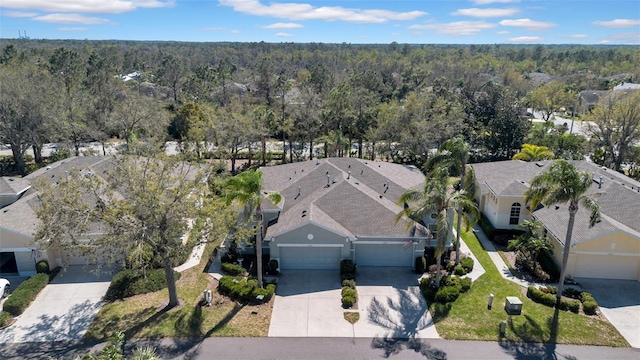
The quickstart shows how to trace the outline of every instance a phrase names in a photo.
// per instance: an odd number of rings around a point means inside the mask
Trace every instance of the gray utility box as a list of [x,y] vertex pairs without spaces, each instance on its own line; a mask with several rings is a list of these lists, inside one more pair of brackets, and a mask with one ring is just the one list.
[[506,312],[511,315],[520,315],[522,311],[522,303],[519,298],[515,297],[506,297],[505,308]]

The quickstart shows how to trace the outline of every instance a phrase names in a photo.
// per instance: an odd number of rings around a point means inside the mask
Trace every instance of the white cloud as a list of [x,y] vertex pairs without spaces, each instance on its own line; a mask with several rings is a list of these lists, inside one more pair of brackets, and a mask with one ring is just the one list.
[[301,28],[304,26],[303,25],[295,23],[276,23],[268,25],[262,27],[262,28],[267,29],[288,29]]
[[510,38],[508,40],[509,42],[522,43],[538,43],[542,41],[543,39],[542,37],[524,36],[520,36],[522,37],[518,37]]
[[331,7],[315,7],[309,4],[299,3],[271,3],[268,5],[264,5],[258,0],[219,0],[219,5],[232,7],[235,11],[256,16],[264,16],[296,20],[313,20],[340,21],[360,23],[382,23],[392,20],[412,20],[422,16],[427,15],[427,13],[422,11],[398,12],[377,9],[369,10],[345,8],[339,6]]
[[223,27],[204,27],[200,29],[203,31],[226,31],[227,29]]
[[83,27],[60,27],[62,28],[58,28],[58,30],[63,31],[84,31],[88,30],[87,28]]
[[569,36],[571,37],[569,38],[577,39],[581,39],[588,38],[588,35],[586,34],[574,34]]
[[24,9],[53,12],[90,13],[121,13],[135,10],[138,8],[156,8],[173,6],[175,1],[171,0],[161,1],[163,0],[2,0],[1,6],[5,8],[18,9]]
[[498,31],[497,34],[501,35],[505,35],[511,33],[508,31]]
[[481,21],[459,21],[461,22],[441,23],[437,23],[422,25],[413,25],[409,27],[409,29],[416,30],[435,30],[437,33],[453,35],[472,35],[476,34],[482,30],[493,28],[497,25]]
[[275,36],[280,37],[292,37],[293,35],[288,33],[282,32],[278,32],[280,33],[275,34]]
[[499,25],[505,26],[525,28],[529,30],[544,30],[556,26],[556,24],[549,22],[544,22],[536,21],[526,18],[520,19],[507,19],[500,21]]
[[239,34],[242,32],[239,30],[231,30],[230,32],[233,34]]
[[13,11],[3,11],[2,14],[2,16],[18,18],[21,17],[33,17],[39,15],[36,13],[31,12]]
[[451,15],[457,15],[473,17],[482,18],[498,17],[502,17],[511,16],[519,12],[519,9],[515,8],[486,8],[482,9],[478,8],[468,8],[464,9],[459,9],[451,13]]
[[620,28],[633,27],[640,26],[640,19],[613,19],[615,20],[607,21],[597,21],[593,22],[593,24],[598,26],[610,28]]
[[77,24],[93,25],[98,24],[107,24],[112,22],[108,19],[93,17],[87,17],[77,14],[57,14],[51,14],[40,16],[34,17],[33,20],[49,23]]
[[520,1],[518,0],[472,0],[472,2],[478,5],[485,5],[495,3],[516,3]]

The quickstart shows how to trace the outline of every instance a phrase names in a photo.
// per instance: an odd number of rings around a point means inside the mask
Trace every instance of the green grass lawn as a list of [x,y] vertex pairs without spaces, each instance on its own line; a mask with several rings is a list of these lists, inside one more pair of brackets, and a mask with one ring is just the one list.
[[[128,338],[135,337],[146,338],[169,337],[204,337],[215,336],[260,337],[267,336],[272,308],[272,302],[256,306],[242,305],[218,294],[216,290],[217,281],[203,271],[207,260],[204,256],[200,265],[185,271],[177,282],[178,294],[181,304],[176,308],[164,311],[164,307],[168,302],[168,293],[166,289],[157,292],[130,297],[123,300],[105,304],[101,309],[87,331],[84,340],[105,340],[119,332],[124,332]],[[213,293],[213,305],[209,307],[202,307],[197,304],[202,296],[203,290],[209,288]],[[210,243],[204,253],[209,254],[214,245]]]
[[[453,304],[430,304],[430,310],[440,336],[446,339],[519,342],[552,343],[629,347],[628,343],[609,322],[599,317],[560,311],[534,302],[525,296],[526,289],[502,277],[488,255],[482,248],[474,234],[466,232],[462,234],[465,242],[485,269],[486,273],[473,283],[472,288],[466,293],[461,295]],[[522,315],[509,317],[503,309],[506,296],[517,296],[523,303]],[[499,333],[499,324],[507,319],[507,328],[505,337],[501,339]],[[495,295],[492,310],[487,309],[488,298],[491,293]]]

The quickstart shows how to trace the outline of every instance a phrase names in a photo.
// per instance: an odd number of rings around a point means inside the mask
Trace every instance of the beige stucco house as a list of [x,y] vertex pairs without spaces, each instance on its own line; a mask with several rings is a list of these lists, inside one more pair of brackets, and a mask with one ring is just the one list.
[[[588,223],[589,215],[583,207],[577,213],[567,271],[568,276],[577,277],[640,280],[640,183],[622,174],[587,161],[572,161],[579,170],[591,173],[593,182],[588,194],[597,199],[601,207],[601,221],[591,228]],[[557,263],[561,263],[569,215],[566,204],[536,209],[532,214],[526,207],[524,201],[524,194],[532,177],[547,168],[551,161],[529,162],[512,160],[488,163],[472,164],[477,180],[476,199],[482,212],[497,229],[516,229],[519,222],[533,217],[541,222],[552,245]]]

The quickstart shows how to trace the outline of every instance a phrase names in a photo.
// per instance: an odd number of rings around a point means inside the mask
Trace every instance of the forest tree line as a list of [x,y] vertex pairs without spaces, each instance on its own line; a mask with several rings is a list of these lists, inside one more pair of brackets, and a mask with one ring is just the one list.
[[[286,163],[314,156],[352,156],[383,159],[422,166],[436,147],[456,135],[462,134],[473,150],[471,161],[510,160],[525,144],[547,147],[557,158],[581,159],[588,155],[595,161],[618,170],[625,168],[633,177],[638,177],[640,127],[638,91],[609,97],[588,111],[577,111],[578,95],[585,90],[611,90],[616,84],[640,80],[640,48],[627,46],[427,45],[390,44],[380,45],[330,44],[213,43],[21,40],[0,40],[0,142],[12,148],[11,170],[22,175],[27,174],[27,149],[33,150],[35,167],[44,163],[42,148],[45,143],[68,144],[71,155],[79,155],[82,144],[94,140],[105,145],[108,141],[177,140],[183,152],[195,159],[214,158],[231,159],[236,173],[235,160],[241,156],[256,160],[254,164],[265,164],[270,158],[266,144],[277,140],[283,144],[278,159]],[[548,122],[534,126],[526,109],[540,110],[547,121],[558,111],[592,122],[588,139]],[[313,148],[317,144],[323,145],[319,152]]]

